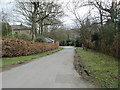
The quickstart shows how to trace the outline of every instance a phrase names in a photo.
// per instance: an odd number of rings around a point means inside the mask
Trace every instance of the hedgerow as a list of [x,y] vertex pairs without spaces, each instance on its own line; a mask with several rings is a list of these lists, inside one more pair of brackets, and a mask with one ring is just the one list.
[[15,39],[11,39],[6,38],[2,39],[2,57],[9,57],[24,56],[31,55],[45,52],[59,48],[59,43],[58,42],[54,43],[42,43],[31,41],[27,41]]

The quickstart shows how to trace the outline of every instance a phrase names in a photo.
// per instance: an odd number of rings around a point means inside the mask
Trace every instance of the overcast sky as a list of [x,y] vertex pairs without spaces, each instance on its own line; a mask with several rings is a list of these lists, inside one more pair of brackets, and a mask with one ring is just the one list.
[[[70,26],[71,28],[74,24],[73,19],[75,19],[74,15],[67,9],[67,7],[72,8],[73,7],[72,2],[72,0],[55,0],[62,4],[62,7],[64,11],[65,15],[64,17],[60,18],[60,19],[64,24],[65,25],[68,27]],[[10,13],[10,14],[12,18],[12,14],[13,12],[12,11],[15,7],[14,0],[0,0],[0,10],[2,10],[2,7],[4,11]],[[86,13],[88,13],[90,7],[86,6],[88,7],[83,7],[78,10],[79,12],[80,17],[82,17],[86,15]],[[93,17],[98,13],[93,13],[92,15]],[[14,23],[11,24],[15,24],[15,22],[13,21]],[[22,1],[26,1],[28,0],[24,0]],[[109,0],[105,0],[103,1],[107,1]],[[93,11],[98,11],[96,10],[95,10]],[[20,24],[18,23],[17,23],[16,24]],[[80,0],[82,1],[84,0]]]
[[[73,20],[71,19],[75,19],[74,15],[72,15],[72,13],[68,10],[67,9],[66,5],[68,5],[68,2],[69,4],[71,0],[59,0],[60,4],[61,2],[65,15],[65,16],[59,19],[67,26],[73,26]],[[12,11],[15,7],[14,2],[14,0],[0,0],[0,9],[2,10],[3,7],[3,11],[10,13],[12,17]],[[81,9],[80,15],[83,16],[87,11],[87,7],[85,11],[85,9]],[[72,7],[71,5],[70,7]],[[18,22],[17,24],[19,24]],[[27,0],[25,0],[25,1],[26,1]],[[14,22],[14,21],[13,20],[13,22]],[[13,23],[12,22],[12,24],[13,24]],[[57,1],[58,1],[58,0],[57,0]]]

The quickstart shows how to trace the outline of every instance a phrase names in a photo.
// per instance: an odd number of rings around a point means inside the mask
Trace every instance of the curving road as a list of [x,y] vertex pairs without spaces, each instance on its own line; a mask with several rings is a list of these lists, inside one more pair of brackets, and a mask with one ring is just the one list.
[[8,71],[3,72],[2,75],[2,80],[3,80],[2,84],[3,88],[95,88],[92,85],[82,80],[78,74],[74,69],[73,65],[74,53],[74,48],[69,46],[70,47],[64,47],[65,49],[54,54],[40,58],[39,58],[28,63],[12,69]]

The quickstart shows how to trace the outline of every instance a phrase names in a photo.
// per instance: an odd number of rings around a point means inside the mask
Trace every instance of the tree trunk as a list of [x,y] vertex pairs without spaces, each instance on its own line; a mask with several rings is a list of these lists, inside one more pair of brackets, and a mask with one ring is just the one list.
[[40,22],[41,28],[41,35],[43,35],[43,28],[42,21]]
[[36,22],[37,14],[36,15],[37,11],[37,5],[34,1],[33,3],[34,7],[34,12],[32,14],[32,39],[35,40],[37,32],[36,30],[37,30]]
[[39,21],[39,36],[41,33],[41,26]]
[[36,20],[35,22],[36,18],[35,13],[33,13],[32,24],[32,40],[34,41],[35,40],[36,28]]
[[[100,17],[101,28],[100,32],[101,30],[101,34],[103,31],[103,20],[102,11],[103,10],[99,9]],[[101,6],[101,1],[100,4]]]
[[35,38],[35,30],[34,23],[32,23],[32,39],[34,42]]
[[[103,10],[99,9],[100,18],[100,22],[101,26],[100,31],[101,35],[104,36],[103,29],[103,20],[102,11]],[[100,45],[100,48],[102,48],[101,44],[101,40],[99,41]],[[101,1],[100,4],[101,6]]]

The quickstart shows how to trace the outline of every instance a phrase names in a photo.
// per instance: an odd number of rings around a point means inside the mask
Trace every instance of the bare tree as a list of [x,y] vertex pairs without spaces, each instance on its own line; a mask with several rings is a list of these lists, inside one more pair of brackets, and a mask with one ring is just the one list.
[[25,18],[27,21],[31,23],[32,31],[32,39],[34,40],[35,39],[37,27],[36,28],[37,16],[39,4],[39,2],[35,2],[31,1],[32,2],[17,2],[17,13],[18,11],[20,15],[21,13]]
[[9,14],[2,9],[1,13],[0,11],[1,15],[0,13],[1,21],[2,22],[8,22],[10,17],[9,18]]
[[39,23],[38,21],[39,25],[39,34],[43,35],[42,34],[43,30],[43,26],[45,26],[57,24],[60,22],[58,18],[59,18],[59,15],[60,17],[63,13],[61,6],[54,2],[40,2],[42,3],[40,7],[39,8],[40,12],[41,12],[43,13],[39,13],[38,19],[39,17]]
[[68,8],[70,11],[75,17],[75,19],[73,20],[76,24],[76,25],[79,30],[79,34],[82,41],[83,40],[85,46],[87,51],[87,47],[86,40],[89,40],[91,36],[92,30],[90,29],[91,25],[90,16],[90,11],[83,17],[82,18],[79,12],[81,12],[78,10],[82,7],[87,5],[86,4],[84,5],[84,2],[80,2],[79,0],[75,1],[77,0],[73,0],[72,4],[72,8],[69,8],[68,6]]
[[16,11],[20,13],[18,14],[22,14],[25,18],[27,22],[31,25],[32,29],[32,36],[33,40],[34,40],[37,34],[41,34],[42,36],[43,30],[43,26],[49,25],[58,24],[58,17],[62,15],[62,11],[61,6],[54,2],[49,2],[39,1],[39,0],[35,2],[36,1],[32,0],[34,1],[30,0],[30,2],[16,2],[18,3],[17,5],[18,9],[17,7],[18,10]]

